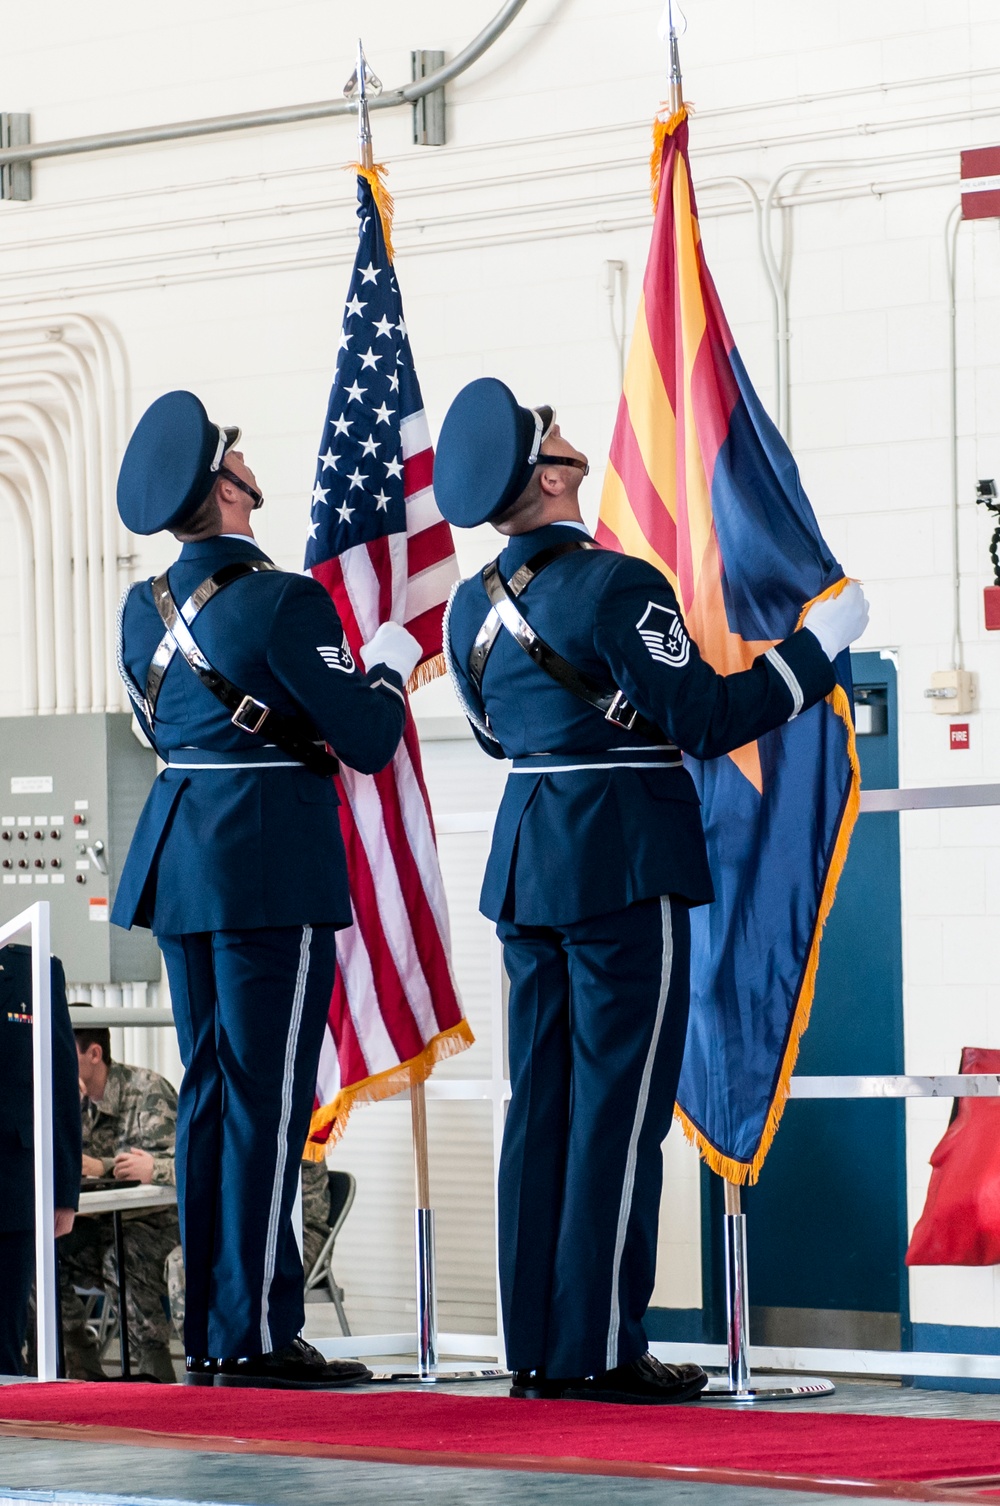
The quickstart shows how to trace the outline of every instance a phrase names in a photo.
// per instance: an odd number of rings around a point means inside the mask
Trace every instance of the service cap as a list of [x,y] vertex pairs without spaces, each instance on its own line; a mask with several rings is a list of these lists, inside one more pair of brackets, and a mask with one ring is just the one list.
[[191,392],[180,390],[162,395],[146,410],[133,433],[122,461],[117,484],[118,511],[128,530],[145,536],[178,526],[202,504],[210,492],[227,451],[239,440],[239,428],[218,426],[211,421],[201,401]]
[[439,509],[447,521],[459,527],[474,527],[500,514],[526,489],[537,462],[540,446],[554,419],[553,409],[543,406],[533,410],[520,405],[509,388],[500,380],[486,376],[467,384],[452,401],[442,426],[434,462],[434,492]]

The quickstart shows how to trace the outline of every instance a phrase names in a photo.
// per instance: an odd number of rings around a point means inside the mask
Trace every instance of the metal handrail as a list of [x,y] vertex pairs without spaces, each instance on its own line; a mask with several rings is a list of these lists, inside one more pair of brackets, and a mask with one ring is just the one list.
[[16,936],[30,928],[31,936],[34,1204],[36,1279],[37,1380],[50,1381],[57,1379],[56,1284],[54,1222],[55,1193],[54,1182],[51,979],[50,952],[50,903],[41,900],[0,926],[0,950]]
[[[357,113],[356,102],[341,98],[304,105],[207,118],[154,127],[92,135],[8,148],[0,151],[0,166],[44,159],[238,131],[248,129],[296,123]],[[477,61],[507,28],[527,0],[507,0],[500,10],[480,33],[448,63],[421,79],[404,86],[368,98],[368,109],[386,109],[412,103],[442,87]]]

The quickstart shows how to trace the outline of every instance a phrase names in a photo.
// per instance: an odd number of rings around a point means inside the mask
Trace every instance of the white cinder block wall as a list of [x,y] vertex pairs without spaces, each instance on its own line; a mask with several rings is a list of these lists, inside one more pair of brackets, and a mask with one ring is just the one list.
[[[1000,133],[1000,14],[989,0],[959,0],[947,7],[892,0],[836,8],[772,0],[691,0],[683,56],[706,249],[741,350],[766,402],[775,400],[771,306],[742,177],[760,193],[783,171],[776,227],[790,286],[791,433],[807,489],[844,568],[864,579],[873,607],[866,647],[898,650],[902,784],[994,780],[1000,765],[1000,643],[982,630],[981,589],[988,579],[988,521],[973,504],[975,478],[1000,472],[1000,244],[996,221],[963,227],[959,237],[957,318],[962,631],[981,694],[967,753],[948,751],[948,719],[931,715],[922,694],[932,670],[951,664],[946,217],[958,199],[958,152]],[[648,246],[647,125],[665,89],[657,0],[530,0],[506,37],[448,92],[448,147],[413,148],[408,110],[375,114],[376,156],[391,165],[399,275],[432,432],[460,384],[484,372],[502,376],[529,400],[549,400],[595,463],[586,505],[594,518],[618,393],[618,352],[602,270],[609,259],[626,264],[626,326],[631,324]],[[78,310],[112,323],[128,351],[131,416],[170,386],[193,386],[220,421],[238,421],[269,502],[259,521],[261,542],[283,566],[300,567],[312,473],[353,247],[353,123],[344,119],[38,163],[31,204],[0,203],[0,321]],[[389,87],[408,80],[410,48],[443,48],[451,57],[489,17],[496,0],[319,4],[316,0],[179,0],[159,14],[115,0],[92,7],[42,0],[5,16],[0,108],[30,112],[36,141],[337,97],[361,28],[373,68]],[[999,819],[981,812],[902,819],[907,1070],[953,1071],[962,1044],[1000,1045],[1000,989],[995,980]],[[925,1322],[980,1324],[997,1320],[995,1272],[914,1272],[911,1316]],[[20,603],[12,523],[0,512],[0,714],[19,710]],[[948,1108],[928,1103],[910,1110],[911,1220],[920,1211],[927,1160]],[[454,1326],[493,1321],[488,1265],[479,1249],[461,1294]],[[660,1300],[691,1306],[696,1210],[688,1198],[689,1246]],[[169,561],[167,541],[141,541],[134,570],[146,574]],[[466,571],[488,558],[493,539],[484,531],[459,540]],[[442,683],[417,698],[421,717],[456,714]],[[371,1286],[364,1317],[388,1322],[392,1303]]]

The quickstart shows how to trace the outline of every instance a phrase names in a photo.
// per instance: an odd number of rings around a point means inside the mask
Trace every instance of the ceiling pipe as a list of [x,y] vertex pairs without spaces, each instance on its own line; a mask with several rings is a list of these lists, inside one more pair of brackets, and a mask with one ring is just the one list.
[[[355,102],[341,98],[311,104],[194,120],[155,127],[72,138],[0,150],[0,165],[108,150],[341,116],[356,116],[357,110]],[[465,71],[489,49],[523,8],[527,0],[507,0],[500,10],[480,33],[448,64],[419,80],[369,99],[369,109],[395,108],[413,102],[439,89]]]

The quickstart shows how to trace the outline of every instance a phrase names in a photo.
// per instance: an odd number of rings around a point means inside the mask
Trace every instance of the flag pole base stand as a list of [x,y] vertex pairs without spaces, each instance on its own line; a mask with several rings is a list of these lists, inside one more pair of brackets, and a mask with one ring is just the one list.
[[[437,1319],[435,1221],[434,1210],[427,1205],[426,1126],[415,1121],[415,1146],[417,1150],[418,1196],[423,1204],[415,1209],[415,1245],[417,1344],[416,1368],[373,1372],[372,1381],[379,1384],[435,1385],[498,1380],[507,1377],[508,1371],[495,1367],[476,1367],[442,1364],[439,1357]],[[418,1093],[412,1092],[411,1104],[419,1099],[421,1120],[423,1111],[423,1084]]]
[[755,1379],[751,1376],[749,1361],[749,1315],[746,1216],[743,1211],[740,1186],[725,1180],[725,1214],[723,1222],[725,1245],[725,1274],[727,1317],[727,1374],[711,1378],[698,1399],[704,1402],[751,1406],[756,1404],[834,1394],[835,1385],[826,1378],[774,1375]]
[[510,1372],[499,1368],[466,1368],[450,1370],[445,1366],[440,1365],[434,1372],[424,1373],[417,1370],[384,1372],[372,1372],[372,1384],[448,1385],[470,1382],[503,1381],[510,1379]]
[[750,1406],[756,1404],[829,1395],[835,1392],[834,1383],[825,1378],[800,1376],[777,1376],[747,1377],[741,1388],[731,1384],[728,1375],[710,1377],[708,1385],[697,1400],[704,1402]]

